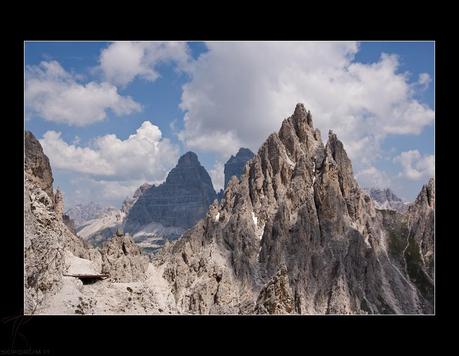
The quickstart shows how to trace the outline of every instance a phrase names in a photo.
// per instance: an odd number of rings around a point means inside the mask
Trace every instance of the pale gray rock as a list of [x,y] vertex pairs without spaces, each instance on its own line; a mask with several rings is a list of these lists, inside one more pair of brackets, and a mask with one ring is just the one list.
[[53,199],[53,187],[52,189],[53,180],[50,163],[48,157],[43,152],[43,150],[39,142],[30,131],[25,131],[24,138],[24,147],[25,151],[24,171],[28,174],[28,178],[35,181],[33,182],[47,193],[50,198]]
[[117,234],[105,243],[101,249],[102,263],[102,272],[108,274],[111,281],[116,282],[130,282],[143,279],[145,277],[145,273],[148,267],[149,259],[147,256],[142,255],[140,248],[136,245],[130,236]]
[[273,276],[269,282],[263,287],[257,299],[255,311],[256,314],[291,314],[294,310],[294,300],[291,294],[291,289],[289,284],[287,268],[283,265],[277,274]]
[[[59,194],[53,195],[51,167],[43,163],[48,161],[37,141],[31,143],[26,140],[34,140],[33,135],[29,134],[25,136],[27,147],[35,146],[34,150],[26,150],[26,162],[41,162],[43,169],[34,170],[25,164],[24,199],[24,309],[25,315],[36,314],[162,314],[180,313],[175,306],[175,301],[167,281],[162,277],[163,269],[153,266],[128,236],[116,236],[112,241],[108,242],[102,250],[91,248],[70,230],[62,218],[63,196]],[[84,283],[79,276],[103,276],[101,272],[108,273],[108,278],[88,284]],[[33,160],[27,156],[31,152]]]
[[[401,264],[405,257],[391,253],[392,241],[383,212],[375,209],[374,202],[366,192],[360,189],[353,175],[352,164],[336,135],[330,131],[327,145],[322,144],[320,132],[314,128],[311,115],[300,103],[292,116],[284,120],[279,132],[271,134],[245,168],[240,180],[234,177],[230,180],[220,203],[211,206],[205,219],[201,220],[176,243],[162,252],[161,262],[165,265],[165,272],[178,302],[177,306],[182,312],[211,313],[215,305],[216,282],[211,283],[217,262],[209,259],[211,245],[213,255],[224,256],[219,265],[226,272],[228,284],[232,292],[229,305],[219,300],[219,308],[233,306],[232,312],[243,313],[264,312],[311,314],[397,314],[432,313],[432,304]],[[283,306],[277,308],[265,301],[273,300]],[[407,230],[399,229],[402,239],[407,239]],[[205,286],[193,282],[199,279],[206,281]],[[283,297],[277,301],[276,289]],[[414,261],[415,266],[419,267],[419,261]],[[425,196],[430,196],[427,189]]]

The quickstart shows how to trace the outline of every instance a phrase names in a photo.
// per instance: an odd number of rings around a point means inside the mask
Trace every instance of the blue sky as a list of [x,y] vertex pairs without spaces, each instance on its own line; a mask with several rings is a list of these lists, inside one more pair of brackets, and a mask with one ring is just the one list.
[[63,190],[67,207],[92,200],[117,206],[143,181],[160,183],[179,156],[189,150],[195,151],[218,188],[223,182],[223,164],[240,145],[256,150],[269,133],[278,129],[283,118],[290,115],[297,101],[304,102],[312,111],[315,126],[319,127],[325,139],[328,129],[332,129],[343,142],[353,160],[354,172],[362,186],[388,186],[405,199],[412,200],[433,171],[434,153],[434,42],[292,43],[208,43],[194,42],[175,44],[162,43],[50,42],[27,42],[25,46],[26,84],[26,114],[25,127],[40,139],[52,166],[56,185]]

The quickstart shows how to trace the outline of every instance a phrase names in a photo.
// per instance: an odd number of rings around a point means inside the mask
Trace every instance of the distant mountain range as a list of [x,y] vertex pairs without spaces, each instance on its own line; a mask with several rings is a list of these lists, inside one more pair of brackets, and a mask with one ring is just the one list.
[[394,210],[401,212],[403,212],[407,210],[409,203],[404,201],[396,195],[388,188],[383,189],[377,188],[366,188],[362,190],[367,192],[373,200],[377,209],[381,209]]
[[[77,234],[85,240],[97,246],[109,238],[120,228],[131,234],[136,242],[147,252],[155,252],[168,240],[175,240],[188,228],[192,227],[198,220],[204,217],[210,205],[217,197],[208,173],[200,163],[196,154],[192,152],[187,152],[179,160],[175,168],[171,170],[163,184],[157,186],[146,183],[139,187],[132,196],[123,202],[121,209],[110,207],[105,208],[94,202],[84,205],[76,205],[65,213],[74,221]],[[255,155],[248,149],[242,147],[235,156],[231,156],[225,166],[225,181],[229,181],[232,176],[240,177],[247,161]]]

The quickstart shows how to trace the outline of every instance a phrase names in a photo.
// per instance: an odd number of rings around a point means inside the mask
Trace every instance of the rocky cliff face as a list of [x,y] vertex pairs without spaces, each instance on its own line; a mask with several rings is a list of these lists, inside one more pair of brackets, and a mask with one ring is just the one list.
[[165,182],[157,187],[153,186],[146,190],[138,199],[129,211],[125,225],[125,230],[134,233],[144,226],[153,222],[158,223],[166,227],[175,227],[188,228],[192,226],[201,218],[205,215],[209,206],[216,197],[210,177],[204,167],[201,166],[196,155],[192,152],[188,152],[180,158],[176,167],[170,171]]
[[408,207],[408,203],[405,202],[391,191],[389,188],[384,189],[374,188],[364,189],[374,201],[375,208],[380,209],[395,210],[401,212],[405,212]]
[[104,244],[101,250],[102,260],[102,272],[106,273],[110,276],[110,280],[116,282],[131,282],[141,279],[145,274],[148,267],[149,260],[147,256],[142,255],[140,248],[135,244],[131,237],[123,235],[124,236],[114,236]]
[[[269,136],[256,155],[247,166],[240,180],[232,178],[219,205],[213,203],[206,217],[191,229],[172,247],[162,251],[160,260],[165,266],[165,276],[171,284],[178,306],[183,312],[200,313],[225,312],[238,313],[273,312],[309,314],[428,313],[432,311],[432,304],[424,295],[416,283],[389,252],[390,238],[384,224],[383,214],[377,211],[370,196],[360,189],[353,176],[352,166],[342,144],[334,133],[330,131],[327,145],[322,144],[320,132],[313,127],[311,114],[299,103],[291,117],[283,121],[280,131]],[[226,295],[220,294],[223,289],[232,291]],[[414,261],[415,266],[419,268],[419,261]]]
[[417,286],[425,298],[432,303],[434,292],[434,239],[435,195],[435,182],[433,177],[422,189],[415,201],[408,209],[407,218],[408,235],[407,244],[405,251],[406,269],[410,278]]
[[68,267],[65,256],[65,250],[79,257],[90,258],[95,252],[90,249],[77,237],[72,233],[62,220],[62,207],[60,194],[54,194],[52,184],[53,180],[52,173],[48,158],[44,154],[41,146],[31,132],[25,132],[25,148],[24,218],[25,290],[25,313],[32,313],[43,301],[48,295],[56,292],[62,286],[62,275]]
[[126,198],[122,205],[121,211],[128,215],[129,211],[136,202],[140,196],[141,196],[149,189],[155,185],[147,184],[149,183],[144,183],[135,191],[132,197]]
[[[44,154],[39,143],[29,131],[25,133],[25,150],[24,215],[24,314],[108,314],[127,313],[134,314],[157,313],[176,313],[170,287],[162,276],[163,272],[155,268],[141,252],[129,236],[116,236],[100,249],[91,248],[66,225],[68,217],[62,216],[63,204],[63,195],[57,192],[53,193],[51,168],[48,159]],[[84,276],[99,275],[106,272],[108,278],[89,284],[83,284]]]
[[236,155],[237,156],[231,156],[229,160],[225,163],[224,170],[225,179],[224,186],[227,187],[228,183],[233,175],[239,178],[243,174],[245,166],[248,161],[254,157],[254,153],[246,148],[240,148]]
[[28,179],[32,181],[40,188],[47,193],[49,198],[54,199],[54,195],[52,187],[53,183],[53,179],[50,165],[48,157],[44,155],[43,150],[39,142],[30,131],[26,131],[24,137],[25,160],[24,165],[25,172],[28,176]]

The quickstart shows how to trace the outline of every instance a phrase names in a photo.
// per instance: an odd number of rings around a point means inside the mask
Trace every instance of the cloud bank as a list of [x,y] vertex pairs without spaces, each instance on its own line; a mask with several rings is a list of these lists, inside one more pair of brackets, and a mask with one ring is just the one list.
[[402,169],[399,176],[415,181],[423,179],[427,179],[434,176],[435,172],[435,159],[433,155],[423,155],[417,150],[411,150],[400,153],[402,154],[395,157],[393,161],[400,164]]
[[128,96],[120,95],[116,87],[106,82],[99,83],[94,81],[84,84],[79,81],[79,77],[66,71],[57,61],[43,61],[39,65],[26,67],[25,76],[25,104],[27,116],[36,115],[48,121],[82,127],[104,120],[107,116],[107,110],[111,111],[118,116],[127,115],[141,110],[141,105]]
[[116,42],[111,44],[106,48],[102,52],[99,59],[100,65],[99,67],[103,74],[106,80],[116,85],[125,86],[138,77],[148,81],[155,81],[160,75],[157,69],[157,65],[170,62],[175,64],[178,69],[185,69],[191,59],[188,46],[185,42]]
[[296,102],[302,102],[312,112],[314,123],[325,135],[331,127],[343,142],[353,161],[361,163],[364,169],[369,169],[380,154],[380,145],[387,135],[418,134],[434,120],[434,111],[414,98],[419,85],[428,86],[430,77],[423,75],[414,84],[410,83],[407,73],[399,73],[399,61],[396,55],[382,54],[377,62],[368,64],[354,62],[354,57],[358,50],[358,45],[352,42],[324,43],[259,42],[237,43],[212,43],[207,43],[208,50],[187,68],[192,80],[184,85],[180,107],[184,110],[184,128],[178,136],[189,149],[215,152],[223,158],[237,151],[238,147],[245,146],[256,151],[267,136],[278,129],[282,120],[292,114]]

